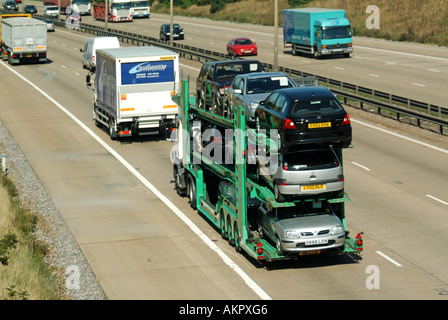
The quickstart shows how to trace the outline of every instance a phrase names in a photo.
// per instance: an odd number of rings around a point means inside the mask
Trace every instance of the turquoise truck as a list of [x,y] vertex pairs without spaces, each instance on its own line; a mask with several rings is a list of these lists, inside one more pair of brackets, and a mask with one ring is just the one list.
[[[262,212],[273,212],[279,209],[292,208],[292,210],[301,203],[308,201],[319,202],[321,199],[300,199],[289,202],[276,202],[272,186],[260,181],[251,158],[253,140],[263,139],[262,134],[246,127],[245,109],[241,106],[234,106],[233,116],[215,114],[196,105],[196,97],[193,92],[189,92],[188,81],[182,79],[181,92],[171,97],[179,107],[179,113],[176,120],[176,126],[170,139],[174,144],[170,155],[173,166],[173,179],[175,189],[180,196],[188,199],[192,209],[197,210],[221,235],[238,252],[244,252],[249,256],[262,263],[276,260],[295,259],[302,255],[329,253],[343,254],[347,253],[360,254],[363,249],[362,233],[358,233],[355,238],[350,238],[345,219],[345,202],[350,200],[345,193],[343,198],[331,199],[322,199],[338,207],[337,215],[341,222],[342,244],[333,250],[321,249],[314,245],[292,252],[282,252],[273,240],[263,235],[257,216]],[[216,154],[221,148],[215,148],[212,155],[209,142],[217,143],[225,140],[221,147],[231,151],[233,158],[229,161],[217,161]],[[226,139],[213,134],[206,136],[204,128],[213,128],[211,132],[220,127],[222,132],[226,131]],[[269,141],[264,146],[272,151]],[[342,161],[342,149],[338,149],[339,155]],[[232,132],[229,140],[227,136],[228,131]]]
[[328,55],[343,55],[348,58],[353,51],[352,42],[352,37],[350,23],[346,16],[345,10],[318,8],[305,8],[301,9],[283,9],[283,25],[284,47],[291,45],[292,54],[295,55],[303,53],[307,53],[311,54],[316,58]]

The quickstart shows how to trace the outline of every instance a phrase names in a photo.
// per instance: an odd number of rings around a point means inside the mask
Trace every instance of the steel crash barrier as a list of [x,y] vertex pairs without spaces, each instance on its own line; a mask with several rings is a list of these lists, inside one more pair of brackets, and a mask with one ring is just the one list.
[[[288,74],[302,77],[308,76],[317,78],[320,84],[326,86],[332,90],[338,97],[343,99],[346,105],[349,99],[358,102],[362,110],[366,110],[364,106],[369,105],[377,108],[377,113],[381,115],[383,110],[386,110],[394,115],[397,121],[400,121],[404,116],[416,119],[416,126],[421,127],[423,120],[438,127],[438,132],[443,135],[448,133],[448,108],[427,103],[368,88],[345,82],[316,75],[285,67],[280,66],[278,69]],[[103,27],[95,25],[80,23],[79,31],[94,35],[105,36],[105,35],[118,37],[122,42],[138,46],[155,45],[176,51],[181,58],[199,62],[205,62],[230,58],[226,53],[216,52],[174,42],[172,46],[168,42],[155,38],[139,34],[108,28],[107,30]],[[53,20],[56,26],[65,27],[65,18],[59,21]],[[266,70],[273,70],[274,66],[271,64],[261,62]],[[39,19],[48,19],[40,15],[34,14],[33,17]]]

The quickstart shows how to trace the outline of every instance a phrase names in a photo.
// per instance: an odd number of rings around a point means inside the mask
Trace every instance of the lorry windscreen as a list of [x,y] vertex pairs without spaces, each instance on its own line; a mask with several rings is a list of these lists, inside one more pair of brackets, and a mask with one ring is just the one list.
[[351,30],[349,26],[345,26],[343,27],[327,28],[323,29],[322,38],[323,39],[334,39],[347,38],[351,38]]

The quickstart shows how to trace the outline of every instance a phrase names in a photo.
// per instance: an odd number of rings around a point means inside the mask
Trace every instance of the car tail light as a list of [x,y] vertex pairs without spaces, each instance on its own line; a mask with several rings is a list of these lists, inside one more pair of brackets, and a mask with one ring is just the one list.
[[286,117],[284,125],[284,129],[297,129],[297,128],[293,121],[287,118]]
[[350,124],[350,118],[348,114],[347,114],[342,121],[341,126],[348,125]]
[[288,170],[288,163],[287,162],[283,162],[282,168],[284,169],[282,170]]

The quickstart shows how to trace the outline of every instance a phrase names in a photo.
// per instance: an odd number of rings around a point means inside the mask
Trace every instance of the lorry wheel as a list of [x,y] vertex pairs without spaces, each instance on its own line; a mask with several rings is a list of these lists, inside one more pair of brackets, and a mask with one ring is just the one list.
[[235,221],[234,228],[234,243],[236,252],[241,252],[242,250],[240,242],[241,241],[241,237],[239,235],[238,229],[238,225]]
[[176,192],[177,192],[179,196],[184,197],[186,196],[186,192],[185,190],[181,188],[180,178],[180,174],[179,176],[177,165],[173,165],[173,177],[175,182],[175,186]]
[[117,138],[117,133],[115,129],[115,119],[111,118],[109,122],[109,133],[110,137],[112,140],[116,140]]
[[233,246],[235,243],[235,241],[233,237],[231,221],[230,216],[228,216],[227,221],[227,225],[226,223],[227,229],[227,238],[229,245]]
[[194,180],[190,175],[188,182],[189,180],[188,187],[188,192],[190,203],[190,207],[193,209],[197,209],[196,198],[196,189],[194,181]]
[[220,216],[220,224],[221,236],[223,239],[227,239],[227,234],[225,222],[224,212],[221,209]]

